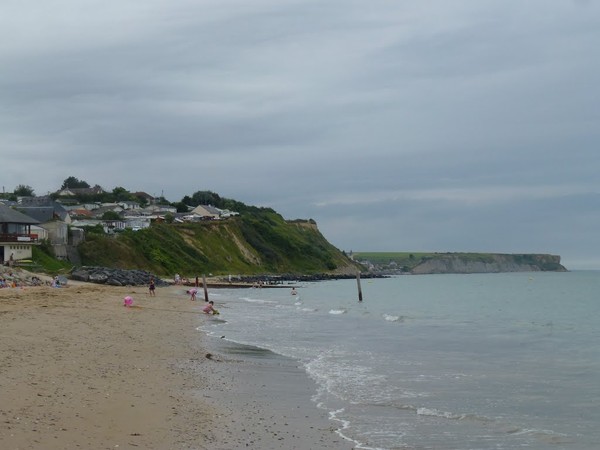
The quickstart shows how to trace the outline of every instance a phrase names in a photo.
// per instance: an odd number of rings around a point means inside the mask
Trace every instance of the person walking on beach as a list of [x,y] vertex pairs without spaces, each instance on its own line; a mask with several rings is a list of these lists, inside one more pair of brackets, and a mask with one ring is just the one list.
[[150,296],[154,297],[155,295],[155,282],[153,277],[150,277],[149,288],[149,292]]
[[196,276],[195,279],[195,287],[198,288],[199,286],[199,276]]

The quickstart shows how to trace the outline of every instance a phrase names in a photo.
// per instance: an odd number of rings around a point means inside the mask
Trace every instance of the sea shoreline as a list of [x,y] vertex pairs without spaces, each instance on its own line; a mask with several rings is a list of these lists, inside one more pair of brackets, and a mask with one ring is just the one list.
[[219,441],[227,445],[218,448],[296,449],[300,450],[321,448],[347,450],[354,448],[353,444],[336,433],[338,424],[330,420],[327,411],[318,408],[312,400],[317,390],[316,384],[299,365],[297,361],[262,348],[214,338],[208,345],[211,360],[216,363],[210,368],[212,373],[210,386],[203,388],[202,396],[212,406],[226,409],[227,419],[219,424]]
[[[257,357],[232,353],[234,344],[214,341],[198,329],[202,321],[213,319],[201,313],[201,301],[191,302],[183,286],[158,287],[156,297],[149,297],[146,287],[119,287],[70,282],[66,287],[32,286],[0,289],[0,319],[2,326],[0,345],[0,447],[8,449],[133,448],[155,449],[318,448],[350,449],[352,445],[339,437],[323,411],[319,411],[309,398],[315,384],[294,361],[275,355]],[[123,307],[124,296],[132,296],[134,303],[132,308]]]

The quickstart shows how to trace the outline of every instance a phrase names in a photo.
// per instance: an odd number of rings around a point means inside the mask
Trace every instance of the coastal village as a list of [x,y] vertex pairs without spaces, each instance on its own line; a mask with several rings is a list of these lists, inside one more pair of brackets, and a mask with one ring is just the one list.
[[[155,198],[144,192],[131,193],[121,188],[116,188],[111,195],[97,185],[93,187],[77,188],[63,188],[46,196],[23,195],[0,196],[0,262],[2,266],[25,268],[35,272],[37,265],[33,258],[35,246],[43,245],[56,259],[67,261],[74,266],[81,266],[80,245],[87,241],[85,232],[95,228],[110,239],[124,232],[135,233],[157,223],[181,224],[208,221],[224,221],[240,214],[234,211],[199,202],[211,199],[220,201],[216,194],[187,198],[178,203],[171,204],[162,197]],[[355,255],[351,251],[349,255],[344,254],[338,266],[329,256],[318,255],[321,261],[326,260],[330,270],[342,268],[337,274],[350,270],[353,274],[360,263],[369,273],[382,275],[405,274],[454,273],[486,273],[528,271],[566,271],[558,255],[530,254],[404,253],[381,255]],[[272,239],[269,228],[253,231],[263,239],[257,243],[258,247],[265,246],[265,239],[277,242],[295,240],[289,235]],[[280,251],[283,256],[290,253],[285,245]],[[332,254],[341,253],[336,249],[332,249]],[[111,199],[116,201],[91,201]],[[310,221],[306,221],[309,227],[313,226]],[[313,243],[309,242],[310,249],[314,247]]]
[[176,207],[158,202],[158,199],[144,192],[134,192],[133,196],[139,198],[139,202],[129,200],[106,203],[99,202],[81,203],[75,200],[79,197],[92,196],[104,193],[100,185],[88,188],[75,188],[58,190],[53,196],[18,196],[16,200],[0,199],[0,264],[5,265],[25,266],[31,262],[33,246],[43,241],[49,242],[57,258],[77,263],[77,252],[72,250],[84,239],[84,228],[89,227],[101,226],[106,234],[115,234],[128,230],[137,231],[147,228],[154,222],[196,222],[210,220],[224,220],[239,214],[234,211],[220,209],[210,205],[200,205],[188,208],[187,212],[178,212]]

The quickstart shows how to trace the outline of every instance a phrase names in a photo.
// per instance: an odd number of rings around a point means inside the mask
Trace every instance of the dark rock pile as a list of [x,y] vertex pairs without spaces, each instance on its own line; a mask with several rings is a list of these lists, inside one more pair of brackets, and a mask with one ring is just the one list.
[[70,276],[71,279],[79,281],[116,286],[138,286],[149,285],[149,281],[153,276],[156,286],[168,286],[169,283],[159,278],[155,275],[144,270],[137,270],[117,269],[102,267],[83,266],[73,270]]

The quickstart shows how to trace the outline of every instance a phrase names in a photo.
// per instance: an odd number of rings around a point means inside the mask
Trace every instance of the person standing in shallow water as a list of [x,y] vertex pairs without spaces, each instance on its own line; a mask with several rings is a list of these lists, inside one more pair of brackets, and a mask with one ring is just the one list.
[[218,309],[217,311],[214,307],[214,303],[212,300],[208,302],[203,309],[203,312],[206,314],[210,314],[214,315],[219,314]]
[[155,296],[155,282],[153,277],[150,278],[149,287],[149,292],[150,296]]

